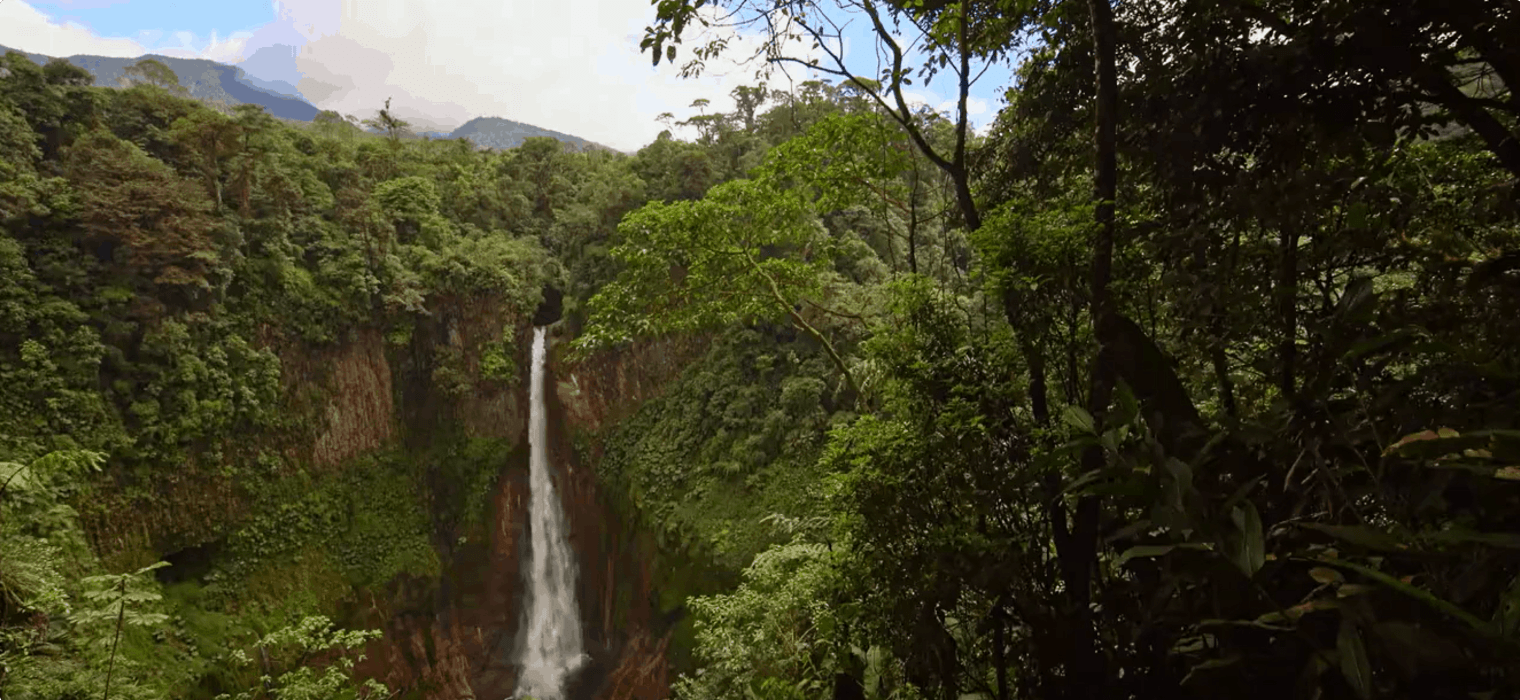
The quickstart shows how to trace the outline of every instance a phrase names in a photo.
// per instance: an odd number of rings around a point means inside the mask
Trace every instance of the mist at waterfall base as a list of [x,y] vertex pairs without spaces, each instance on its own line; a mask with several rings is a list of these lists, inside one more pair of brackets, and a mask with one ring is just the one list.
[[569,545],[561,503],[555,492],[548,456],[545,396],[546,328],[535,327],[532,354],[529,427],[530,467],[529,546],[526,597],[518,657],[521,673],[514,698],[531,697],[537,700],[564,700],[566,679],[589,659],[583,649],[576,594],[576,563]]

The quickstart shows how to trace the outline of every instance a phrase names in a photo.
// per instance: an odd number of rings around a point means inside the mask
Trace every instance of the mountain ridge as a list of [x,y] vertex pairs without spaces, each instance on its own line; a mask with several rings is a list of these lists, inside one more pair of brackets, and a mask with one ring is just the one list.
[[[200,58],[180,58],[151,53],[132,58],[79,54],[62,57],[67,61],[88,71],[95,77],[95,86],[116,87],[126,68],[141,60],[150,58],[161,62],[173,71],[192,98],[214,104],[258,104],[275,117],[297,121],[311,121],[323,110],[304,99],[289,82],[262,80],[238,66]],[[618,150],[577,136],[500,117],[475,117],[448,133],[433,130],[421,131],[418,136],[439,139],[466,138],[478,148],[510,149],[519,145],[528,137],[551,137],[578,149]],[[0,45],[0,56],[15,50],[41,66],[54,57]],[[424,120],[424,126],[434,126]]]
[[573,135],[504,118],[491,116],[473,118],[452,132],[449,138],[464,138],[472,141],[477,147],[503,149],[512,148],[520,144],[528,137],[550,137],[581,149],[617,150]]

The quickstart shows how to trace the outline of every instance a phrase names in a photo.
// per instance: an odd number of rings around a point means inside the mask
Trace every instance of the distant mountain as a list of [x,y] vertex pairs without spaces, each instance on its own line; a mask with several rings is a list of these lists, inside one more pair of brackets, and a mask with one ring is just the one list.
[[[135,58],[118,58],[90,55],[69,56],[66,60],[94,74],[96,86],[117,87],[126,68],[144,58],[155,58],[173,70],[191,97],[208,102],[231,105],[258,104],[276,118],[310,122],[321,110],[295,95],[295,87],[284,81],[266,81],[250,75],[241,68],[204,59],[184,59],[151,54]],[[467,138],[479,148],[509,149],[518,146],[528,137],[551,137],[581,149],[611,149],[575,136],[502,118],[483,117],[471,120],[450,133],[435,130],[441,126],[421,119],[417,125],[427,129],[417,135],[437,139]],[[21,52],[40,65],[51,59],[46,55]],[[0,45],[0,55],[13,50]]]
[[[191,97],[208,102],[230,104],[258,104],[275,117],[309,122],[321,110],[298,97],[280,92],[281,84],[263,81],[248,75],[240,68],[203,59],[188,59],[151,55],[135,58],[121,58],[87,55],[77,55],[66,58],[69,62],[93,73],[96,86],[117,87],[125,69],[143,58],[155,58],[173,70]],[[42,65],[51,58],[44,55],[27,53],[27,58]],[[0,54],[13,50],[0,45]]]
[[551,137],[582,150],[589,149],[614,150],[602,145],[572,135],[498,117],[480,117],[471,120],[454,131],[447,137],[468,139],[478,147],[502,150],[513,148],[522,144],[528,137]]
[[437,134],[444,138],[462,124],[462,120],[452,120],[440,121],[425,115],[421,115],[399,104],[392,114],[408,123],[410,128],[418,134]]

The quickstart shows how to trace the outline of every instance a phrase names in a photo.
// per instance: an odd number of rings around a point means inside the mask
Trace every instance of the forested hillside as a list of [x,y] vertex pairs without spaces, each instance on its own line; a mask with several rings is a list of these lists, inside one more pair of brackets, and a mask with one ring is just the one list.
[[[518,436],[479,427],[514,411],[491,398],[525,381],[522,327],[552,322],[567,465],[589,469],[614,511],[648,535],[652,622],[628,645],[652,656],[606,669],[573,697],[804,700],[1079,698],[1513,698],[1520,689],[1520,107],[1520,7],[1511,1],[868,3],[859,6],[893,65],[875,76],[820,62],[832,80],[735,89],[733,112],[697,113],[631,157],[534,138],[505,153],[366,132],[337,118],[290,126],[248,106],[226,116],[152,85],[105,91],[71,65],[4,57],[0,105],[0,696],[241,698],[474,697],[474,690],[396,680],[359,656],[406,631],[382,612],[458,584],[449,573],[493,542],[492,485],[510,480]],[[980,65],[1005,59],[1019,66],[1004,107],[985,137],[971,132],[966,95]],[[362,382],[320,370],[355,346],[384,357],[383,411],[344,408]],[[691,59],[669,48],[697,22],[697,3],[661,2],[644,46],[657,61]],[[903,92],[930,69],[962,90],[948,116],[908,103]],[[795,10],[768,37],[781,52],[788,32],[815,30],[803,0],[737,0],[735,13]],[[631,629],[630,588],[582,589],[581,607]],[[388,659],[433,669],[447,652],[431,637]],[[902,31],[918,31],[924,66],[905,57]],[[725,49],[722,41],[697,48],[690,73]],[[614,384],[641,398],[610,407]],[[611,524],[578,543],[614,540]]]
[[[176,82],[183,86],[185,94],[196,99],[229,108],[238,104],[257,104],[277,118],[310,121],[320,110],[296,96],[296,89],[284,83],[269,83],[249,75],[241,68],[202,59],[188,59],[165,56],[146,56],[135,58],[122,58],[87,55],[75,55],[59,59],[79,67],[92,76],[94,86],[116,87],[138,81],[131,68],[145,61],[161,64],[176,76]],[[54,58],[38,54],[25,54],[35,62],[43,66]],[[0,53],[10,53],[12,49],[0,46]]]

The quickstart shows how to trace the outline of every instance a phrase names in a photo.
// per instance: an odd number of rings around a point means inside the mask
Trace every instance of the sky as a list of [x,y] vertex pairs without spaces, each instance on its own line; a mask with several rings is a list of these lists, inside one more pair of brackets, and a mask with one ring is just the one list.
[[[103,0],[0,0],[0,45],[55,57],[81,54],[132,57],[150,53],[236,64],[260,79],[288,83],[313,105],[366,118],[391,97],[393,111],[422,130],[448,131],[474,117],[497,116],[571,134],[631,153],[651,141],[665,128],[656,118],[667,111],[680,119],[697,113],[690,105],[700,97],[710,100],[709,110],[730,110],[733,87],[756,84],[758,64],[740,65],[760,45],[756,36],[740,34],[700,78],[680,78],[678,67],[662,62],[657,68],[637,47],[656,10],[645,0]],[[972,126],[983,129],[997,113],[1011,76],[1007,66],[993,66],[973,89],[970,104]],[[875,50],[863,18],[856,18],[846,33],[846,60],[854,71],[875,74]],[[909,98],[950,112],[954,93],[948,77],[909,89]],[[787,89],[789,77],[776,72],[767,81],[771,88]],[[788,72],[793,83],[810,78],[794,66]],[[808,55],[811,46],[798,44],[795,54]]]

